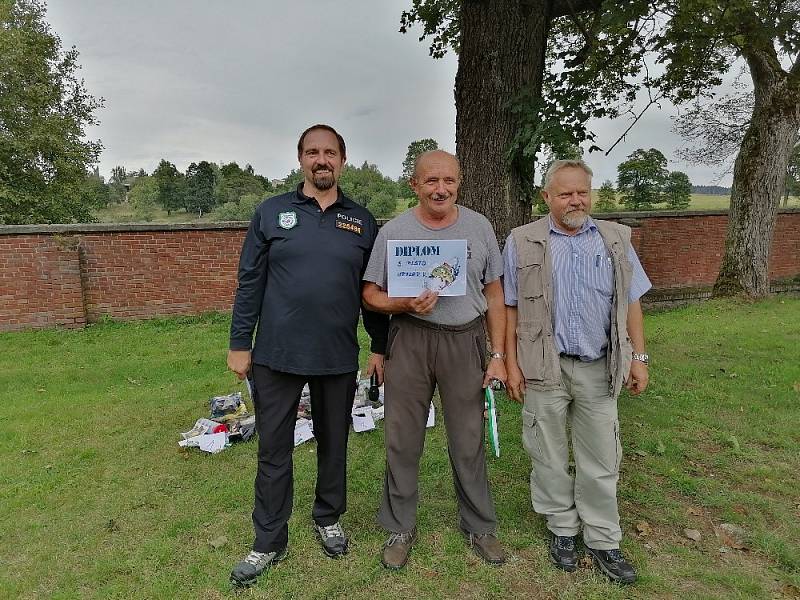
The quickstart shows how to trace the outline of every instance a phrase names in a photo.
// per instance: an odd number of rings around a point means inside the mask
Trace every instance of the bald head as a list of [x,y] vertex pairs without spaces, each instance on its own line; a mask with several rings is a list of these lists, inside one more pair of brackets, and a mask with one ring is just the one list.
[[457,199],[460,182],[460,165],[458,159],[450,153],[440,150],[433,150],[420,155],[415,162],[415,170],[409,182],[419,201],[418,206],[414,209],[418,216],[422,218],[423,222],[441,224],[457,217],[458,213],[455,204]]
[[418,155],[415,160],[412,178],[418,181],[420,170],[431,163],[447,163],[454,164],[460,179],[460,163],[457,157],[450,153],[439,149],[424,152]]

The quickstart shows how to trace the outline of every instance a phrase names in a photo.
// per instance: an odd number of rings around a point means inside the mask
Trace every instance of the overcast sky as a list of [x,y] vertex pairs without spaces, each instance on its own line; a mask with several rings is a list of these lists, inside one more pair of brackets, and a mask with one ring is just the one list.
[[[105,107],[97,113],[101,123],[88,134],[103,141],[100,171],[106,178],[115,164],[151,172],[163,157],[183,171],[191,161],[251,163],[259,174],[279,179],[296,166],[296,141],[302,129],[316,122],[327,122],[337,128],[347,140],[349,162],[358,165],[365,160],[376,164],[384,174],[398,177],[409,142],[431,136],[444,148],[455,152],[455,112],[453,89],[458,59],[452,54],[436,61],[428,56],[427,44],[418,42],[419,33],[399,34],[400,13],[411,4],[409,0],[295,0],[291,2],[244,0],[223,3],[199,0],[49,0],[48,20],[66,48],[75,45],[80,53],[81,73],[91,94],[105,98]],[[598,188],[603,179],[616,180],[616,165],[637,148],[658,147],[670,161],[669,169],[686,171],[696,185],[712,183],[717,175],[711,170],[681,163],[673,152],[682,142],[671,130],[672,107],[651,110],[608,158],[598,153],[587,156]],[[625,121],[595,123],[598,145],[607,149],[628,126]]]

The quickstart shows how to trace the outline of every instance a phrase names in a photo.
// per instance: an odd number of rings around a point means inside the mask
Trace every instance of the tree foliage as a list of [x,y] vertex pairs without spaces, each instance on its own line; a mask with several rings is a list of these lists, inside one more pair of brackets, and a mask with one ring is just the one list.
[[152,175],[157,184],[158,191],[157,198],[157,202],[169,214],[185,206],[185,199],[187,192],[186,180],[182,173],[170,162],[162,159]]
[[99,170],[95,168],[89,173],[87,173],[81,187],[81,203],[85,206],[93,208],[102,208],[108,205],[110,197],[109,189],[99,174]]
[[217,204],[223,204],[227,202],[238,202],[241,197],[250,194],[262,195],[272,190],[272,185],[264,178],[256,175],[251,165],[246,165],[245,169],[240,168],[236,161],[220,166],[216,186],[214,191]]
[[718,168],[721,176],[732,171],[734,161],[750,122],[754,101],[752,90],[741,90],[742,84],[738,83],[739,91],[709,100],[700,98],[690,104],[687,110],[675,119],[673,130],[685,139],[686,145],[677,151],[678,156],[688,163],[705,165]]
[[598,192],[598,198],[592,208],[597,212],[609,212],[617,210],[616,191],[613,182],[609,180],[605,180],[602,184]]
[[407,183],[412,177],[416,160],[422,154],[439,148],[438,142],[431,138],[427,138],[414,141],[409,144],[405,158],[403,162],[403,169],[401,177],[404,183]]
[[37,0],[1,0],[0,5],[0,135],[0,221],[8,224],[73,222],[89,220],[92,206],[87,203],[85,183],[89,166],[95,163],[102,147],[99,141],[84,140],[86,127],[96,123],[94,113],[103,103],[91,96],[78,76],[78,52],[74,47],[66,51],[62,49],[60,40],[45,21],[45,4]]
[[264,199],[263,193],[249,193],[242,196],[235,202],[231,201],[224,204],[215,211],[215,219],[219,221],[249,221],[252,217],[257,207]]
[[135,219],[150,222],[153,218],[154,214],[159,198],[159,187],[157,179],[153,176],[137,176],[133,182],[129,195],[128,200],[134,211]]
[[201,161],[198,163],[192,162],[187,169],[186,174],[187,186],[187,191],[184,200],[184,206],[187,212],[202,214],[204,212],[208,212],[215,204],[214,188],[216,179],[214,169],[211,163],[207,161]]
[[675,210],[685,210],[689,205],[691,201],[691,182],[688,175],[684,172],[674,171],[669,174],[664,185],[663,194],[663,200],[666,204],[668,208]]
[[645,210],[652,210],[661,200],[663,188],[669,175],[667,168],[667,159],[659,150],[652,148],[650,150],[638,149],[629,155],[627,160],[617,165],[618,175],[617,187],[622,197],[622,202],[628,210],[638,211]]

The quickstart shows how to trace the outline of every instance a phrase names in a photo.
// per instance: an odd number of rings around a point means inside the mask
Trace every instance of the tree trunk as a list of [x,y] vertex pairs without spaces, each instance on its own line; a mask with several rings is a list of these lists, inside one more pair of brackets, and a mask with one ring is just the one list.
[[511,102],[523,89],[530,88],[537,97],[541,92],[548,19],[546,0],[463,0],[460,13],[461,43],[455,88],[457,153],[461,162],[463,177],[459,199],[463,205],[482,213],[489,219],[502,246],[511,229],[531,219],[531,205],[525,194],[520,176],[509,163],[507,153],[517,129],[517,121],[511,111]]
[[800,126],[800,90],[795,82],[779,69],[768,69],[765,64],[748,57],[755,93],[755,103],[750,124],[743,139],[735,164],[725,251],[720,271],[714,287],[714,296],[746,295],[755,298],[769,295],[769,252],[791,152],[797,140]]

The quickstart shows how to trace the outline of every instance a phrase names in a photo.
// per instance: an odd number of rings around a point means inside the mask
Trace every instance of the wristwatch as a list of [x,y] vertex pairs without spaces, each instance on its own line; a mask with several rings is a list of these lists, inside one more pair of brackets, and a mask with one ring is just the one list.
[[632,355],[632,359],[641,362],[646,365],[649,365],[649,355],[646,353],[639,353],[633,352]]
[[497,359],[504,360],[506,356],[506,354],[501,352],[493,352],[488,356],[493,359]]

